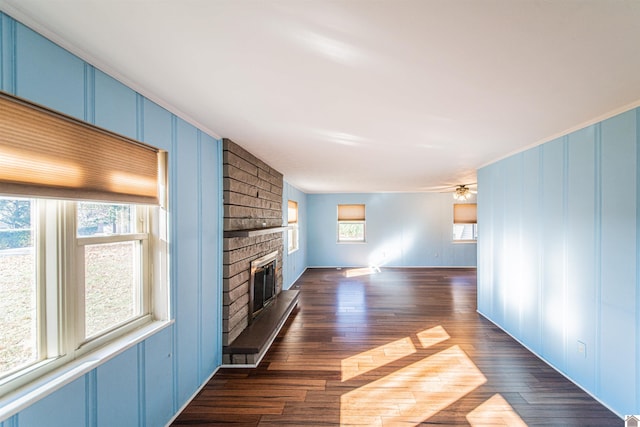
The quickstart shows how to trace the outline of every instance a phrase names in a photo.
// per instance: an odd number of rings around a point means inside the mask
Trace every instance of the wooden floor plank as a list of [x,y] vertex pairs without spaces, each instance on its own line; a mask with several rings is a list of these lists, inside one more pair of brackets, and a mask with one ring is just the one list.
[[379,274],[347,277],[347,269],[315,269],[306,271],[294,286],[300,290],[299,303],[257,369],[221,369],[177,418],[172,425],[281,426],[407,426],[426,425],[499,426],[538,425],[622,426],[624,422],[476,312],[476,278],[474,269],[384,269]]

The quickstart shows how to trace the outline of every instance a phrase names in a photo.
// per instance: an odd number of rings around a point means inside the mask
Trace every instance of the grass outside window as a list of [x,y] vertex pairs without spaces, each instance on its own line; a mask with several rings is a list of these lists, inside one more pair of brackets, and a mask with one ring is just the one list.
[[[160,269],[167,265],[162,243],[152,253],[153,242],[160,242],[157,224],[166,223],[156,218],[164,213],[161,208],[138,205],[74,202],[39,199],[0,198],[0,333],[0,394],[5,394],[84,354],[155,320],[166,320],[167,310],[162,308],[167,299],[166,283],[150,283],[152,258]],[[159,302],[157,311],[152,310],[151,299]]]

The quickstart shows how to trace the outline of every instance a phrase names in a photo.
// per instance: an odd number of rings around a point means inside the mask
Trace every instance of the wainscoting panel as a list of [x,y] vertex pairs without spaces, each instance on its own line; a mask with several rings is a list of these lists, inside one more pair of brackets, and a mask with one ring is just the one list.
[[[171,151],[172,147],[172,115],[166,110],[145,98],[143,101],[143,139],[150,144],[154,146],[167,151]],[[169,172],[170,176],[175,173],[170,167]]]
[[477,218],[479,223],[483,224],[483,228],[492,231],[484,233],[483,239],[478,239],[477,246],[477,263],[485,267],[477,270],[477,306],[479,311],[484,312],[490,312],[497,320],[498,314],[493,305],[493,300],[495,277],[493,265],[494,260],[502,258],[494,256],[494,240],[499,238],[498,231],[493,220],[494,216],[494,206],[493,201],[495,197],[495,188],[499,182],[497,176],[500,170],[498,165],[492,168],[484,168],[479,170],[477,175],[478,181],[483,183],[482,193],[478,195],[478,203]]
[[140,409],[146,410],[145,419],[147,426],[163,426],[174,415],[173,406],[173,399],[174,393],[173,380],[172,329],[168,328],[152,336],[143,343],[145,348],[143,364],[144,382],[144,407]]
[[[140,407],[138,384],[138,361],[139,353],[137,347],[132,347],[120,355],[97,368],[95,402],[91,403],[97,408],[95,416],[98,426],[117,425],[125,426],[133,420],[137,421],[139,417]],[[112,391],[119,390],[118,394]]]
[[19,422],[13,425],[24,427],[36,427],[40,426],[57,427],[93,425],[85,422],[90,419],[95,409],[88,389],[92,388],[91,381],[91,373],[63,387],[55,393],[48,396],[21,412],[15,417]]
[[541,198],[541,181],[542,177],[541,168],[542,162],[541,151],[531,150],[520,154],[523,178],[521,220],[521,257],[519,265],[521,272],[520,303],[521,327],[519,339],[528,343],[533,350],[540,353],[542,346],[542,337],[541,288],[540,283],[542,275],[541,268],[541,256],[542,250],[539,237],[542,231],[542,227],[539,219],[542,215]]
[[218,327],[221,322],[221,293],[219,285],[220,279],[220,263],[221,251],[218,244],[220,236],[219,223],[220,197],[219,182],[221,178],[220,169],[212,166],[218,161],[218,148],[216,142],[212,137],[200,132],[199,192],[201,193],[199,210],[200,218],[199,242],[200,284],[199,315],[199,327],[200,339],[199,383],[204,382],[221,363],[222,346],[219,338],[221,334]]
[[[522,283],[522,226],[516,232],[503,228],[503,235],[509,234],[509,238],[502,239],[501,252],[506,255],[515,257],[512,262],[501,264],[501,271],[502,281],[511,284],[498,293],[501,297],[499,304],[503,307],[505,324],[513,331],[515,336],[520,337],[522,333],[521,315],[523,302]],[[506,219],[521,222],[523,188],[523,175],[517,172],[522,170],[522,154],[505,160],[504,165],[505,174],[515,179],[503,180],[503,186],[505,197],[497,198],[494,202],[498,204],[496,211],[500,210],[500,204],[504,211],[504,216],[501,221],[504,226]]]
[[620,415],[640,413],[640,390],[638,326],[640,315],[639,284],[638,185],[639,110],[632,110],[482,168],[478,174],[479,185],[478,310],[541,357]]
[[199,285],[198,280],[198,234],[199,222],[198,199],[198,174],[197,129],[183,122],[179,122],[177,129],[177,185],[174,189],[176,204],[174,208],[174,218],[178,241],[174,246],[176,251],[175,258],[178,263],[172,264],[176,269],[177,281],[181,284],[179,292],[175,296],[176,330],[176,344],[178,400],[183,401],[187,400],[198,385],[198,356],[197,351],[186,352],[180,349],[190,347],[196,350],[199,337],[198,328]]
[[81,120],[85,119],[84,114],[85,110],[84,99],[85,94],[84,75],[84,62],[70,53],[21,24],[13,21],[16,25],[14,55],[15,67],[10,70],[15,73],[13,77],[7,79],[15,83],[15,95],[25,98]]
[[74,381],[52,394],[38,401],[14,417],[17,421],[13,427],[40,427],[45,426],[50,427],[89,426],[94,425],[87,422],[91,413],[95,412],[94,399],[91,399],[91,395],[90,391],[92,372],[85,376]]
[[[561,138],[543,145],[543,171],[542,180],[543,190],[541,203],[542,207],[542,222],[543,266],[542,297],[543,311],[542,324],[543,338],[542,349],[544,357],[554,365],[562,369],[565,369],[565,347],[566,343],[565,334],[566,319],[565,268],[565,241],[564,228],[565,222],[564,213],[565,203],[564,184],[565,180],[564,169],[565,139]],[[504,224],[511,229],[512,224]]]
[[[503,240],[505,216],[504,180],[496,179],[491,181],[491,187],[486,190],[491,196],[491,215],[490,220],[495,234],[492,235],[491,246],[491,252],[495,256],[488,261],[491,266],[491,273],[492,281],[490,285],[489,299],[488,303],[492,309],[497,318],[501,323],[505,322],[505,307],[503,294],[504,290],[495,286],[495,283],[503,283],[504,270],[513,260],[506,264],[497,261],[505,257]],[[492,173],[497,175],[503,173],[504,163]],[[482,224],[482,219],[479,211],[478,220],[479,224]],[[481,193],[479,197],[479,203],[482,199],[483,195]],[[479,239],[480,243],[483,239]]]
[[601,277],[600,302],[601,308],[600,319],[601,325],[599,355],[600,372],[599,383],[601,393],[620,404],[623,408],[633,408],[640,387],[630,388],[634,383],[639,355],[635,353],[638,336],[635,326],[636,313],[640,308],[636,306],[636,270],[637,254],[636,249],[637,233],[636,224],[638,199],[636,197],[637,154],[636,121],[635,111],[629,111],[602,123],[602,151],[601,158],[602,166]]
[[221,142],[206,134],[74,55],[4,14],[0,12],[0,88],[50,108],[161,148],[168,152],[170,189],[169,214],[171,313],[175,323],[51,394],[34,401],[29,407],[0,421],[1,427],[48,426],[95,426],[99,425],[164,426],[221,364],[221,255],[222,251],[221,184]]
[[133,138],[137,137],[136,132],[137,128],[136,123],[136,93],[111,77],[96,69],[95,74],[95,125],[108,129],[120,134]]
[[596,240],[596,199],[595,195],[596,175],[595,161],[596,157],[595,126],[590,126],[568,136],[568,175],[566,193],[567,206],[565,230],[566,236],[566,264],[567,268],[566,281],[566,292],[568,299],[566,309],[567,320],[566,325],[567,373],[587,388],[593,388],[595,384],[595,358],[586,356],[583,352],[575,351],[579,343],[584,343],[587,349],[595,349],[596,318],[592,315],[596,309],[596,279],[597,275],[595,250]]

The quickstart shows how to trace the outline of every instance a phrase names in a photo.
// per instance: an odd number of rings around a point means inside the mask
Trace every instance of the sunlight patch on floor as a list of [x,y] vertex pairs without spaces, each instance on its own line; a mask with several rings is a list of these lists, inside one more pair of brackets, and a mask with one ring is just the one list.
[[359,375],[369,372],[387,364],[393,362],[416,352],[416,349],[409,337],[408,337],[389,343],[348,358],[341,361],[342,382],[347,381]]
[[439,325],[432,328],[423,331],[416,334],[423,348],[428,348],[439,343],[444,341],[450,338],[449,334],[446,331],[442,326]]
[[364,268],[352,268],[347,270],[344,274],[346,278],[356,277],[375,274],[380,273],[380,269],[376,267],[368,267]]
[[438,353],[434,354],[342,395],[340,400],[341,404],[340,415],[341,424],[359,424],[366,422],[379,425],[408,424],[417,425],[466,395],[486,382],[486,378],[457,344]]
[[526,427],[527,425],[514,410],[508,402],[499,394],[494,394],[491,398],[486,401],[469,413],[466,417],[469,423],[472,427],[499,426],[518,427],[522,426]]

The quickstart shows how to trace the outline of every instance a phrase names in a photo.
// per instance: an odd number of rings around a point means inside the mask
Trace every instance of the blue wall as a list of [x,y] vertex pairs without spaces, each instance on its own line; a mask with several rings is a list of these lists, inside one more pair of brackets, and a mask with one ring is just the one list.
[[[478,308],[481,313],[497,324],[620,415],[640,413],[640,341],[638,337],[640,330],[640,263],[639,202],[640,110],[632,110],[483,168],[478,173],[479,189]],[[586,352],[579,348],[579,342],[585,344]]]
[[[371,194],[307,194],[307,213],[309,228],[307,232],[307,254],[309,266],[320,267],[344,266],[349,267],[378,266],[476,266],[476,243],[453,243],[453,199],[450,193],[373,193]],[[366,204],[366,243],[337,244],[337,204]]]
[[209,136],[4,14],[0,14],[0,89],[121,134],[144,141],[169,152],[170,206],[170,251],[171,311],[174,324],[128,350],[0,424],[1,427],[49,426],[164,426],[221,363],[221,282],[220,278],[221,254],[220,184],[221,142]]
[[288,233],[284,232],[283,276],[283,289],[289,289],[305,270],[307,266],[307,235],[309,223],[307,219],[307,194],[284,181],[283,192],[283,214],[284,222],[286,225],[288,210],[288,201],[291,200],[298,203],[299,250],[287,255],[288,241]]

